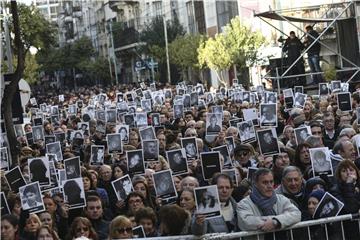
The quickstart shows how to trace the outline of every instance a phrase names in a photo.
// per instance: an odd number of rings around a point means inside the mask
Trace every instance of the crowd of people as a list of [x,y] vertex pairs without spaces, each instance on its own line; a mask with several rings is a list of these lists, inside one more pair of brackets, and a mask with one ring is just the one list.
[[[276,231],[276,239],[290,239],[289,227],[297,222],[347,214],[360,214],[360,134],[358,109],[360,102],[360,91],[351,92],[351,111],[342,111],[336,97],[342,89],[329,89],[329,94],[324,96],[307,96],[304,103],[295,107],[285,103],[284,95],[277,95],[261,86],[246,88],[235,82],[231,87],[207,90],[202,84],[190,85],[183,83],[173,86],[145,85],[80,88],[76,91],[67,90],[62,92],[39,88],[34,90],[34,97],[25,110],[31,121],[15,127],[20,154],[18,159],[11,159],[6,133],[2,134],[1,149],[1,210],[1,238],[6,240],[31,239],[119,239],[183,235],[201,235],[209,233],[227,233],[243,231],[258,231],[262,233],[260,239],[273,239],[272,232]],[[294,229],[293,239],[341,239],[342,232],[339,221],[323,225],[315,225],[308,229]],[[346,221],[342,224],[346,239],[360,239],[359,221]]]

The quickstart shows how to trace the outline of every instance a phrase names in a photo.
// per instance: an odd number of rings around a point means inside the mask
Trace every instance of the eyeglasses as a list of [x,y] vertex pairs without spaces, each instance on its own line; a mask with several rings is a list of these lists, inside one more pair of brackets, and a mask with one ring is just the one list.
[[127,233],[132,232],[132,228],[131,227],[127,228],[119,228],[115,230],[120,234],[127,232]]
[[244,156],[244,157],[248,155],[250,153],[248,152],[241,152],[237,155],[240,156]]

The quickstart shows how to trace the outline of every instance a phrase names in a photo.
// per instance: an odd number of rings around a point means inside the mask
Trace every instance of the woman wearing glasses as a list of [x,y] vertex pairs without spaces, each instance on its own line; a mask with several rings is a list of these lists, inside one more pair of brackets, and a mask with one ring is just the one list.
[[132,223],[129,219],[124,216],[118,216],[111,221],[109,232],[109,239],[129,239],[133,237],[132,224]]

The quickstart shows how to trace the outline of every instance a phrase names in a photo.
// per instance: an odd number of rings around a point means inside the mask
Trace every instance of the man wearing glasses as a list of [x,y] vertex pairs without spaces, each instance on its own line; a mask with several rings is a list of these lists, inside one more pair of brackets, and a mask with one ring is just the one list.
[[328,112],[324,114],[323,119],[324,130],[323,135],[323,142],[325,146],[331,149],[333,148],[336,140],[339,134],[339,131],[335,129],[335,119],[332,113]]

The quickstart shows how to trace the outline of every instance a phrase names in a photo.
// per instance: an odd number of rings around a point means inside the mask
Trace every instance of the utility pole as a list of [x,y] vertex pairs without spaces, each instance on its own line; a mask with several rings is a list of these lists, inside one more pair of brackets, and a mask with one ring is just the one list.
[[110,32],[110,39],[112,47],[113,52],[112,50],[112,52],[114,65],[115,76],[116,82],[116,86],[118,86],[118,75],[116,59],[115,50],[113,38],[112,21],[109,22]]
[[167,67],[168,83],[171,83],[171,79],[170,66],[169,58],[168,45],[167,28],[167,22],[166,24],[165,14],[163,14],[164,33],[165,39],[166,55]]

